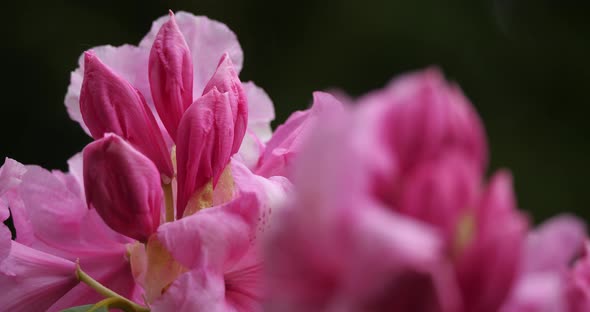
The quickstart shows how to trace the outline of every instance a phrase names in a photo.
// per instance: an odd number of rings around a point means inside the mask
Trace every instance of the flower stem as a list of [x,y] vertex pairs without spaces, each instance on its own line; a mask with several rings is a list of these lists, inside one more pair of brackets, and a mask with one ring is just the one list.
[[163,184],[162,186],[164,193],[165,198],[166,214],[166,222],[169,222],[174,221],[175,216],[172,189],[172,183],[166,183],[168,184]]
[[97,304],[97,308],[103,305],[111,305],[122,308],[124,311],[131,312],[149,312],[150,309],[137,304],[122,296],[108,288],[103,285],[91,277],[81,269],[79,263],[77,263],[76,268],[76,275],[79,281],[83,282],[107,299],[102,301]]

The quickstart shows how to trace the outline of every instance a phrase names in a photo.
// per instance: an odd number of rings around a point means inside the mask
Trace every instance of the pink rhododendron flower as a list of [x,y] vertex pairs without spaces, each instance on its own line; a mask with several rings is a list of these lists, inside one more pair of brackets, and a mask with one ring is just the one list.
[[[1,216],[6,219],[11,211],[17,234],[16,242],[10,242],[10,233],[3,226],[1,250],[3,270],[0,281],[16,278],[25,281],[41,281],[46,290],[40,304],[49,311],[58,311],[72,306],[100,302],[104,286],[119,295],[110,298],[137,311],[148,311],[144,304],[183,304],[173,300],[187,289],[178,290],[175,285],[203,271],[232,285],[226,289],[203,287],[202,295],[193,298],[217,306],[225,304],[248,307],[259,306],[262,294],[249,286],[261,289],[260,274],[262,259],[258,250],[258,236],[266,226],[272,208],[282,202],[290,182],[282,177],[266,178],[252,174],[240,161],[244,159],[257,159],[261,152],[241,148],[245,134],[262,146],[270,137],[270,122],[274,116],[272,103],[263,90],[251,83],[243,86],[238,77],[242,54],[234,35],[223,24],[182,12],[155,22],[152,30],[138,47],[100,47],[85,53],[81,67],[73,73],[66,101],[70,113],[96,141],[70,160],[70,173],[51,172],[29,165],[18,186],[19,172],[10,162],[0,170]],[[204,242],[200,250],[190,247],[180,251],[169,242],[207,241],[212,233],[221,233],[244,217],[245,230],[218,237],[223,241],[236,241],[235,247],[244,252],[233,255],[234,249]],[[48,271],[46,277],[39,275],[34,266],[23,266],[21,271],[16,269],[29,253],[34,261],[35,255],[48,254],[48,266],[61,264],[60,270]],[[198,258],[225,252],[232,254],[229,258],[219,257],[195,264],[186,264],[183,255],[193,253]],[[198,227],[183,231],[184,224],[208,224],[204,233]],[[0,295],[0,300],[21,300],[13,294]],[[248,114],[249,99],[255,109],[250,121]],[[219,295],[218,301],[206,299],[209,292]],[[239,151],[234,164],[230,165],[231,157]],[[67,270],[69,279],[60,278]]]
[[547,312],[557,311],[580,312],[590,309],[589,251],[575,259],[586,239],[584,224],[572,216],[559,216],[531,231],[527,217],[517,209],[510,173],[501,169],[486,180],[488,154],[484,129],[474,109],[458,87],[446,81],[436,68],[399,77],[386,87],[354,100],[317,91],[310,109],[296,112],[273,134],[269,123],[274,117],[273,103],[263,89],[239,79],[243,55],[235,36],[224,24],[182,12],[158,19],[138,46],[100,46],[85,52],[75,70],[65,99],[69,114],[95,140],[68,161],[70,172],[48,171],[37,166],[24,166],[8,158],[0,169],[0,219],[12,218],[16,232],[15,240],[6,226],[0,226],[0,307],[13,311],[47,310],[51,312],[85,304],[133,312],[296,311]]
[[[457,88],[449,86],[438,72],[433,69],[395,79],[388,87],[360,99],[358,107],[342,114],[325,114],[320,117],[322,127],[317,127],[297,162],[295,179],[296,197],[279,219],[269,239],[268,251],[269,305],[271,309],[323,311],[371,311],[375,310],[416,311],[496,311],[502,308],[507,310],[522,281],[533,278],[531,264],[522,264],[534,253],[526,246],[528,223],[525,217],[517,211],[509,174],[502,172],[495,174],[487,184],[482,183],[487,155],[482,127],[472,108]],[[549,259],[556,250],[573,250],[578,246],[583,229],[572,220],[572,235],[562,235],[561,231],[543,231],[536,239],[544,245],[562,237],[562,247],[554,246],[544,251]],[[425,240],[439,247],[427,249],[432,253],[425,258],[418,257],[413,247],[421,244],[404,235],[413,232],[413,239],[419,237],[419,228]],[[385,224],[388,219],[389,225],[376,234],[376,226],[362,228],[362,224]],[[390,259],[385,255],[392,250],[396,251]],[[381,239],[383,233],[394,242]],[[395,225],[403,220],[407,226]],[[367,242],[357,246],[356,241]]]

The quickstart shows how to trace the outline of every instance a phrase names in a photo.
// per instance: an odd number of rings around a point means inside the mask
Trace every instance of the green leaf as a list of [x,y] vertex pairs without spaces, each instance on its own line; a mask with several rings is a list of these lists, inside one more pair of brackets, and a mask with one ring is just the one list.
[[[80,306],[70,308],[65,310],[60,311],[62,312],[86,312],[91,309],[94,305],[92,304],[88,305]],[[108,312],[107,308],[106,308],[103,306],[93,311],[98,312]]]

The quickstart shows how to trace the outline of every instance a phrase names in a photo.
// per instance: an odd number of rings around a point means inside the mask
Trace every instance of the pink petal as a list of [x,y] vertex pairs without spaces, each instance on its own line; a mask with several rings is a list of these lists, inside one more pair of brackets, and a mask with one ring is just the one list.
[[17,241],[40,250],[74,261],[78,258],[91,257],[102,257],[106,254],[118,253],[122,255],[125,251],[125,245],[130,240],[110,229],[98,215],[95,210],[88,210],[85,202],[78,193],[73,193],[53,174],[37,166],[29,166],[18,191],[10,194],[9,201],[17,234]]
[[50,306],[71,289],[78,284],[75,272],[75,263],[30,248],[13,241],[10,254],[0,265],[0,299],[0,305],[4,311],[27,312],[32,308],[37,311],[47,310]]
[[10,213],[6,197],[4,194],[16,187],[21,181],[22,175],[26,172],[26,168],[21,164],[14,160],[9,158],[5,158],[5,162],[0,169],[0,221],[3,221],[9,218]]
[[293,113],[285,123],[277,128],[270,141],[267,143],[265,152],[260,158],[257,169],[254,171],[258,174],[267,177],[275,175],[290,176],[290,167],[294,157],[298,154],[301,147],[301,143],[306,137],[313,127],[319,115],[324,114],[330,114],[342,109],[342,104],[328,93],[318,92],[314,92],[314,104],[310,109]]
[[198,99],[185,113],[179,125],[178,132],[176,156],[177,160],[178,195],[177,208],[177,217],[181,218],[190,198],[206,184],[211,181],[215,187],[232,154],[233,137],[234,133],[228,94],[218,92],[216,88]]
[[[5,162],[0,169],[0,196],[10,189],[15,187],[20,183],[22,176],[26,171],[25,167],[21,164],[14,160],[9,158],[5,158]],[[0,217],[4,216],[0,214]],[[6,218],[2,218],[3,221]]]
[[227,305],[225,295],[225,283],[222,275],[204,270],[193,270],[182,275],[171,285],[163,295],[151,305],[151,311],[156,312],[162,312],[175,311],[182,312],[186,311],[197,312],[216,312],[235,311]]
[[528,235],[526,243],[526,252],[523,265],[526,272],[560,272],[569,267],[571,263],[580,253],[583,249],[586,236],[586,228],[584,224],[581,220],[569,215],[560,215],[547,220]]
[[163,224],[158,230],[158,238],[171,253],[176,260],[189,269],[205,266],[217,272],[223,272],[225,268],[239,260],[248,249],[255,233],[256,226],[255,221],[259,214],[258,201],[253,194],[245,193],[239,197],[224,205],[205,209],[192,215],[170,223]]
[[540,274],[533,274],[521,280],[517,285],[509,298],[499,311],[502,312],[558,312],[569,311],[563,297],[563,282],[558,275],[552,274],[542,273]]
[[249,168],[254,171],[261,156],[264,151],[265,147],[263,143],[259,140],[256,134],[249,130],[248,130],[245,135],[240,148],[238,152],[236,157]]
[[274,107],[272,101],[266,92],[251,81],[242,83],[242,85],[246,94],[248,106],[248,130],[253,132],[260,141],[264,143],[268,141],[272,134],[272,130],[270,124],[275,117]]
[[[190,50],[194,66],[193,93],[193,100],[202,95],[206,84],[214,73],[217,67],[220,58],[224,53],[228,52],[237,73],[241,70],[243,58],[243,53],[235,35],[226,25],[203,16],[196,16],[190,13],[184,12],[177,12],[175,15],[176,22]],[[149,50],[152,46],[159,31],[163,24],[169,20],[168,16],[164,16],[153,22],[151,30],[142,40],[139,45],[140,48]]]
[[183,113],[193,103],[193,67],[191,55],[188,46],[179,30],[173,15],[171,11],[169,21],[163,24],[158,33],[151,49],[149,60],[149,66],[150,88],[155,107],[162,121],[172,138],[176,138],[176,134],[177,128]]
[[80,193],[85,202],[85,196],[83,176],[83,153],[79,152],[73,156],[67,161],[69,172],[69,174],[73,176],[78,184],[80,191]]
[[234,128],[234,132],[232,148],[232,154],[236,153],[239,149],[246,130],[248,117],[248,105],[246,95],[229,56],[226,52],[222,56],[216,71],[207,84],[203,92],[205,94],[216,88],[219,92],[228,94],[230,107],[233,119]]
[[89,207],[95,208],[107,224],[116,231],[129,237],[145,242],[151,233],[155,232],[160,223],[160,216],[163,200],[163,194],[158,171],[151,161],[118,136],[108,133],[104,138],[89,144],[84,150],[84,177],[86,196]]
[[113,132],[128,140],[155,163],[165,180],[172,178],[174,173],[169,153],[161,132],[153,115],[142,96],[131,84],[116,74],[103,63],[98,58],[93,52],[86,52],[84,78],[80,98],[80,108],[85,122],[94,138],[99,140],[106,132]]
[[[81,267],[85,272],[105,286],[121,295],[134,301],[139,304],[145,304],[141,295],[142,291],[135,281],[131,273],[130,266],[128,261],[123,253],[117,255],[103,256],[98,259],[81,259]],[[57,301],[47,310],[50,312],[58,312],[70,307],[96,303],[105,298],[84,283],[80,283]]]
[[11,240],[12,236],[11,232],[8,228],[8,227],[3,224],[1,225],[0,226],[0,264],[2,263],[5,258],[9,255],[11,247]]

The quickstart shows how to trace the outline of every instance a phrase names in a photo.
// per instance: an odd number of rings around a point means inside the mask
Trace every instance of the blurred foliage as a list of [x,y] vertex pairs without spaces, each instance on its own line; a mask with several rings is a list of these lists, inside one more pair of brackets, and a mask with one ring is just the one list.
[[441,67],[449,78],[459,83],[480,113],[486,125],[491,148],[491,170],[506,167],[513,171],[520,206],[530,212],[537,221],[561,211],[571,211],[588,218],[586,180],[590,173],[586,160],[590,146],[586,139],[590,131],[586,107],[590,102],[590,1],[544,0],[448,1],[426,0],[400,1],[258,1],[203,0],[181,1],[39,1],[23,0],[8,2],[2,24],[3,96],[0,155],[51,168],[66,169],[65,160],[80,150],[89,140],[78,126],[68,118],[63,101],[70,74],[82,52],[96,45],[109,44],[137,43],[149,29],[152,21],[170,9],[190,11],[222,21],[237,33],[245,53],[245,66],[241,76],[244,80],[253,80],[266,89],[275,103],[278,122],[282,122],[293,110],[307,108],[313,91],[338,87],[354,96],[382,86],[395,75],[433,65]]

